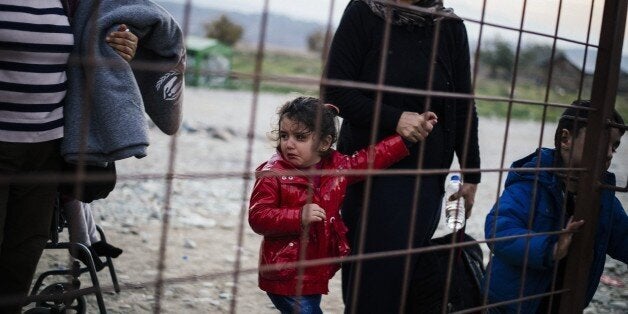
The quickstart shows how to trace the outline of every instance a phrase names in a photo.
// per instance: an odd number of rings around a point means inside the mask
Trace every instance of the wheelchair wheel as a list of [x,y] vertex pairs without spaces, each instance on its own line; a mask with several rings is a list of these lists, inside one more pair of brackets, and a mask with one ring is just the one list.
[[[69,304],[65,304],[63,299],[39,301],[35,304],[39,308],[46,308],[50,309],[50,313],[67,313],[86,314],[86,301],[84,296],[79,296],[70,300]],[[72,290],[72,285],[69,283],[55,283],[45,287],[39,294],[41,296],[57,296]]]

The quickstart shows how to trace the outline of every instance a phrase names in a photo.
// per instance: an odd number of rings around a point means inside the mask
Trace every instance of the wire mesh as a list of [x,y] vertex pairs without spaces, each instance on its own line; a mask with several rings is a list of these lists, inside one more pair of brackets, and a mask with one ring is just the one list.
[[[202,158],[189,161],[185,155],[197,153],[186,148],[205,145],[188,141],[180,135],[172,136],[159,159],[165,160],[164,172],[146,172],[140,168],[128,173],[118,172],[119,189],[127,193],[130,186],[154,182],[158,196],[149,206],[160,209],[155,214],[160,225],[150,231],[159,233],[154,260],[139,262],[132,270],[124,271],[128,277],[121,284],[122,292],[140,290],[153,295],[140,301],[150,304],[147,310],[155,313],[178,311],[167,304],[177,298],[176,293],[166,288],[186,284],[214,288],[213,283],[207,286],[202,284],[217,280],[231,280],[221,288],[229,306],[215,306],[216,299],[206,298],[216,311],[233,313],[249,310],[261,310],[262,304],[242,305],[246,298],[260,293],[250,280],[259,272],[295,267],[301,276],[308,267],[341,263],[355,263],[358,278],[350,289],[353,314],[359,301],[361,262],[399,257],[404,259],[404,272],[398,313],[406,312],[408,292],[412,285],[413,261],[423,253],[448,250],[448,269],[442,294],[442,313],[447,312],[455,258],[462,248],[477,244],[485,244],[488,277],[493,256],[489,253],[495,243],[524,239],[527,243],[522,265],[529,265],[529,242],[536,237],[561,235],[566,231],[532,232],[514,236],[497,237],[495,228],[488,239],[479,234],[476,241],[460,241],[455,237],[446,245],[416,246],[413,240],[422,202],[419,192],[424,178],[452,173],[493,175],[496,189],[494,201],[498,209],[505,175],[514,170],[523,173],[532,172],[537,183],[541,172],[563,172],[567,178],[581,177],[580,191],[587,191],[576,206],[575,215],[594,222],[593,213],[585,214],[587,208],[599,203],[599,190],[601,177],[605,160],[605,145],[598,145],[607,142],[610,127],[626,127],[608,121],[616,98],[626,14],[626,1],[606,0],[600,30],[593,27],[595,1],[590,1],[586,39],[582,40],[560,35],[561,17],[567,9],[562,0],[555,1],[557,7],[553,32],[549,33],[526,29],[528,1],[521,1],[521,15],[517,27],[485,20],[489,0],[481,1],[480,18],[461,16],[464,23],[478,26],[477,46],[469,52],[473,58],[471,88],[469,92],[434,90],[433,83],[438,57],[441,21],[436,22],[429,60],[427,87],[422,89],[387,84],[389,54],[382,54],[379,59],[377,78],[373,83],[363,80],[342,80],[323,77],[306,77],[271,73],[264,70],[267,47],[267,33],[273,0],[263,0],[257,45],[254,49],[254,67],[252,72],[200,70],[199,75],[227,76],[231,79],[253,82],[249,96],[243,96],[245,92],[222,98],[250,103],[248,116],[231,116],[232,121],[222,122],[245,125],[244,141],[236,143],[243,146],[218,156],[218,160],[204,160],[219,166],[195,167]],[[331,87],[351,88],[375,95],[373,123],[369,127],[369,145],[377,144],[384,93],[425,97],[420,112],[432,110],[433,98],[458,100],[469,108],[474,108],[476,103],[495,104],[505,111],[503,142],[482,143],[480,149],[490,146],[498,148],[491,163],[484,163],[480,169],[466,165],[473,122],[473,110],[467,109],[464,119],[464,144],[459,154],[459,168],[424,168],[425,141],[419,143],[417,163],[413,169],[373,169],[374,158],[370,158],[368,169],[338,172],[333,170],[283,171],[269,176],[304,176],[310,179],[316,176],[362,176],[366,178],[356,245],[351,256],[307,259],[304,252],[308,244],[306,237],[301,239],[302,250],[297,261],[258,268],[251,260],[257,255],[246,251],[255,246],[248,243],[262,239],[253,235],[247,223],[251,186],[257,177],[254,169],[256,161],[267,158],[256,154],[272,152],[273,148],[259,135],[268,127],[259,122],[259,114],[272,114],[274,108],[262,107],[269,104],[278,105],[287,97],[271,97],[271,101],[263,99],[262,84],[277,84],[296,88],[303,87],[322,90]],[[527,147],[530,151],[543,147],[547,126],[552,124],[548,113],[571,107],[564,99],[556,96],[554,81],[558,56],[558,45],[567,43],[584,48],[584,56],[578,78],[577,99],[586,98],[586,68],[590,49],[596,49],[598,62],[590,90],[594,106],[580,109],[590,111],[587,128],[585,160],[582,166],[544,167],[538,162],[534,168],[510,168],[506,163],[511,159],[509,141],[514,135],[510,133],[516,107],[542,108],[536,146]],[[236,242],[227,250],[234,255],[227,259],[229,263],[212,258],[211,262],[225,264],[207,271],[201,267],[188,265],[193,272],[185,271],[186,263],[169,259],[170,254],[185,254],[172,243],[172,230],[186,229],[171,219],[182,206],[173,200],[184,195],[198,198],[185,201],[203,203],[211,192],[209,187],[222,184],[229,191],[218,196],[232,196],[226,200],[237,219],[234,225],[222,226],[231,233],[218,239],[229,247],[229,236]],[[373,177],[410,176],[415,177],[408,236],[403,249],[372,252],[365,251]],[[577,269],[580,276],[574,279],[566,279],[563,288],[556,289],[558,262],[553,266],[551,290],[545,293],[527,296],[522,287],[517,299],[491,304],[484,290],[482,306],[454,311],[458,313],[470,313],[527,300],[549,298],[550,310],[556,296],[561,296],[560,311],[567,313],[581,310],[585,304],[571,301],[583,299],[590,260],[591,240],[596,229],[590,225],[574,237],[575,248],[567,258],[567,271]],[[485,77],[482,61],[486,27],[517,33],[512,68],[500,81],[509,85],[505,93],[478,93],[478,86]],[[536,36],[552,41],[544,85],[538,95],[520,94],[520,67],[525,36]],[[80,159],[76,174],[43,175],[36,173],[0,174],[0,184],[13,184],[23,182],[95,182],[106,180],[106,176],[85,176],[84,160]],[[386,21],[379,50],[390,51],[392,8],[424,13],[426,9],[395,1],[376,0],[386,5]],[[327,59],[334,30],[334,8],[343,6],[345,2],[325,1],[329,7],[324,44],[320,57],[324,65]],[[193,7],[198,1],[186,0],[181,26],[187,35],[194,15]],[[27,298],[2,297],[0,304],[42,300],[43,296],[32,296]],[[195,183],[207,185],[202,193],[184,193],[179,190],[194,187]],[[528,230],[533,228],[535,210],[534,205],[527,220]],[[88,111],[93,87],[88,75],[87,79]],[[601,32],[599,44],[591,43],[591,33]],[[201,229],[207,235],[199,236],[209,242],[213,242],[211,230]],[[562,205],[561,225],[567,220],[565,199]],[[147,265],[154,267],[154,272],[142,272],[140,280],[134,279]],[[84,61],[84,66],[103,65],[90,58]],[[151,69],[151,64],[134,63],[132,67]],[[223,142],[213,142],[216,146],[203,151],[220,150]],[[103,284],[102,291],[114,292],[113,285]],[[85,135],[90,121],[82,120],[81,127]],[[224,105],[218,104],[214,110],[230,111]],[[87,151],[87,139],[83,138],[81,151]],[[536,200],[538,191],[535,183],[531,198]],[[296,288],[299,296],[303,283],[300,278]],[[232,154],[243,154],[243,158],[232,160]],[[341,307],[330,311],[343,312],[343,304],[334,304]],[[526,278],[526,267],[522,267],[521,279]],[[106,298],[107,304],[116,303],[115,298]],[[330,294],[340,295],[342,291],[332,290]],[[127,194],[127,199],[141,196]],[[168,267],[170,262],[181,269]],[[456,2],[445,4],[455,8]],[[310,199],[315,191],[309,190]],[[471,219],[484,219],[475,215]]]

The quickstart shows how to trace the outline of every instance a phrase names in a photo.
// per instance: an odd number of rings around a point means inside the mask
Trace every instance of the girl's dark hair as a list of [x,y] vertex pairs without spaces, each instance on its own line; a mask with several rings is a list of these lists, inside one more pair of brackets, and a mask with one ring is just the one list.
[[[324,105],[322,101],[316,98],[310,97],[300,97],[287,102],[279,108],[277,113],[279,117],[277,128],[274,132],[276,137],[274,140],[279,141],[278,134],[280,125],[283,118],[288,118],[303,125],[308,130],[314,132],[319,140],[329,135],[332,139],[331,144],[335,143],[337,139],[336,117],[338,114],[336,107],[331,105]],[[330,151],[321,153],[324,155]]]
[[[578,106],[568,108],[563,112],[559,120],[554,139],[557,152],[560,152],[561,135],[563,129],[569,130],[573,137],[576,137],[579,133],[580,129],[586,127],[588,117],[590,110],[581,108],[580,107],[591,108],[591,100],[577,100],[572,103],[572,106]],[[615,110],[612,111],[611,122],[624,125],[624,121],[620,114]],[[623,129],[619,129],[621,135],[623,135],[625,131]]]

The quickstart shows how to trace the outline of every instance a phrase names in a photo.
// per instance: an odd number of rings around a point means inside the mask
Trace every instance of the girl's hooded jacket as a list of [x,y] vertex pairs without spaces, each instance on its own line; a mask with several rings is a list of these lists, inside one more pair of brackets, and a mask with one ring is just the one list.
[[[259,287],[264,291],[281,295],[297,295],[326,294],[328,290],[328,281],[339,268],[339,263],[332,263],[305,267],[301,270],[293,264],[303,258],[308,261],[349,255],[349,248],[346,236],[347,229],[340,215],[340,207],[343,201],[347,185],[363,179],[363,176],[351,175],[343,175],[343,170],[368,169],[369,149],[364,149],[351,156],[344,155],[334,150],[320,162],[323,171],[335,170],[336,174],[332,175],[326,174],[321,176],[319,184],[315,186],[305,173],[301,176],[293,173],[300,170],[284,160],[280,152],[275,153],[269,160],[258,167],[256,173],[257,179],[250,199],[249,224],[255,232],[264,236],[261,246],[260,257]],[[374,146],[374,159],[373,168],[377,169],[386,168],[408,155],[408,149],[400,136],[396,135],[388,137]],[[326,211],[326,221],[311,223],[306,238],[301,222],[301,209],[307,203],[315,203]]]

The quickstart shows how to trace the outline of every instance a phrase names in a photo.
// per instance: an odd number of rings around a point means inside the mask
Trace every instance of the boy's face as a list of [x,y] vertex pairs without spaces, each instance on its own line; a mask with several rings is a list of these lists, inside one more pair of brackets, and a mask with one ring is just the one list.
[[[563,128],[563,134],[561,146],[561,155],[566,165],[574,168],[581,167],[586,133],[586,127],[582,127],[578,132],[575,137],[571,136],[569,130]],[[613,155],[620,144],[621,134],[617,128],[611,128],[609,141],[606,154],[606,160],[605,169],[607,170],[610,166]]]

